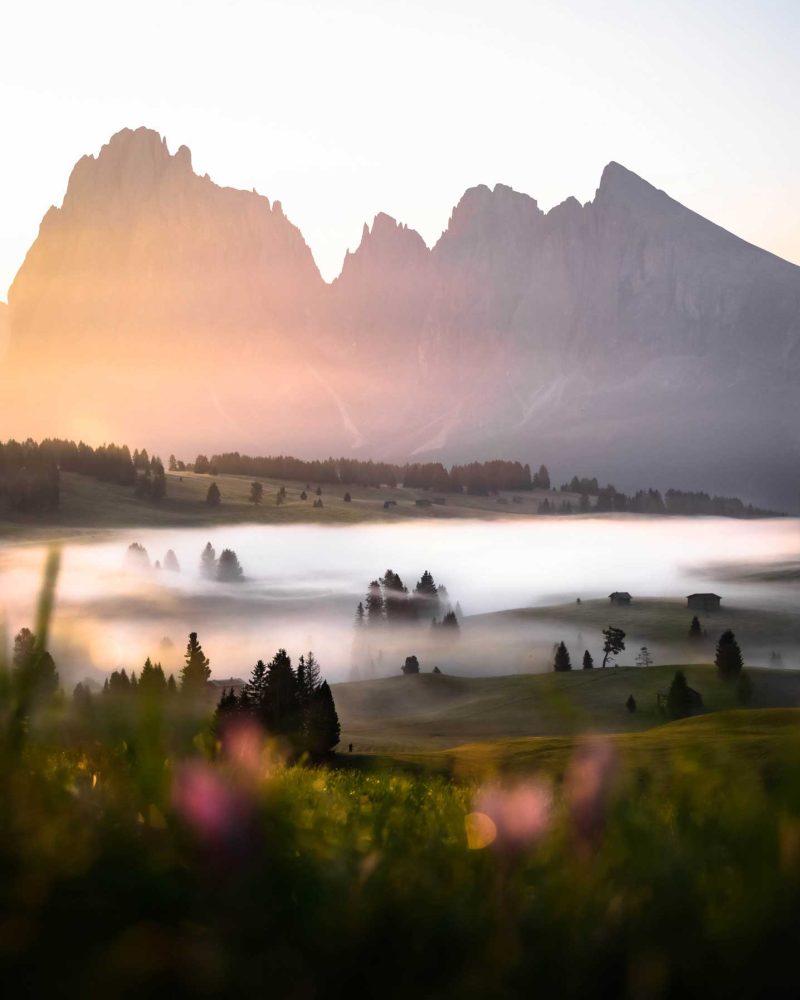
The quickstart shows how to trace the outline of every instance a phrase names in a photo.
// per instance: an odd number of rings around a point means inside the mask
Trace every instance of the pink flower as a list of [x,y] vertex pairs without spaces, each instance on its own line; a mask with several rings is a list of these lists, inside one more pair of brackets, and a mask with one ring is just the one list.
[[581,840],[591,842],[598,840],[605,827],[607,809],[618,765],[616,750],[608,739],[595,737],[588,740],[576,750],[565,777],[565,795],[574,831]]
[[495,841],[499,846],[518,847],[538,841],[548,829],[551,820],[552,796],[549,786],[537,781],[529,781],[510,788],[487,786],[478,793],[475,800],[475,811],[469,815],[466,825],[469,847],[483,847]]
[[204,762],[192,762],[186,764],[177,772],[173,787],[173,800],[176,810],[193,830],[203,839],[213,843],[225,844],[237,839],[247,830],[249,816],[248,804],[241,792],[225,783],[220,773]]

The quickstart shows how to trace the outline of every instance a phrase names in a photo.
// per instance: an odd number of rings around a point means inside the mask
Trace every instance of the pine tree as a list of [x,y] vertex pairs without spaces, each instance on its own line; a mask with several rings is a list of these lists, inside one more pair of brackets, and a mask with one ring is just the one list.
[[719,677],[725,681],[736,680],[742,671],[743,662],[740,648],[734,634],[731,630],[726,630],[720,637],[717,645],[715,661]]
[[557,672],[564,672],[572,670],[571,660],[565,643],[562,640],[558,645],[555,653],[553,669]]
[[639,651],[636,657],[636,664],[641,667],[648,667],[653,665],[652,657],[647,646],[642,646]]
[[455,612],[450,610],[443,617],[441,625],[444,627],[451,629],[459,629],[459,624]]
[[217,566],[217,575],[216,577],[219,582],[243,582],[243,572],[237,556],[233,550],[229,549],[224,549],[219,558]]
[[216,483],[212,482],[208,489],[206,497],[206,503],[211,506],[218,506],[221,502],[221,493]]
[[316,758],[320,758],[332,752],[340,739],[340,725],[333,697],[328,682],[324,681],[314,693],[309,709],[307,719],[307,746],[310,753]]
[[153,664],[149,656],[145,662],[139,680],[139,690],[143,696],[160,696],[166,694],[167,690],[167,682],[161,664]]
[[634,697],[631,693],[626,701],[626,707],[630,713],[634,713],[637,709],[637,704]]
[[202,576],[207,579],[214,579],[216,576],[216,554],[214,549],[209,541],[205,547],[201,556],[201,563],[200,568]]
[[267,667],[263,660],[259,659],[251,671],[251,675],[244,689],[247,695],[248,704],[252,706],[262,704],[266,698],[267,684]]
[[250,502],[256,505],[261,503],[263,498],[263,486],[261,483],[253,481],[250,486],[250,493],[249,498]]
[[683,671],[677,670],[668,692],[667,699],[667,710],[670,717],[674,719],[684,718],[691,714],[692,708],[692,695]]
[[359,602],[356,610],[355,617],[355,624],[357,628],[363,627],[365,623],[365,610],[363,602]]
[[321,673],[319,665],[312,651],[309,651],[305,663],[306,678],[309,691],[313,691],[317,689],[321,682]]
[[692,619],[688,634],[690,640],[694,641],[703,640],[703,631],[698,617],[694,616]]
[[174,675],[171,673],[167,682],[167,693],[171,695],[176,694],[178,690]]
[[593,659],[588,650],[585,650],[583,657],[582,665],[582,669],[586,670],[594,668],[594,664]]
[[259,713],[264,724],[272,733],[288,735],[296,734],[300,727],[300,717],[297,678],[291,664],[291,660],[285,649],[279,649],[267,667],[265,686],[265,695],[261,703]]
[[180,572],[180,567],[176,556],[173,550],[169,549],[165,555],[163,564],[165,569],[172,572]]
[[385,609],[384,600],[380,585],[377,580],[373,580],[370,584],[365,600],[367,623],[372,627],[383,624],[385,618]]
[[211,674],[209,659],[204,654],[196,632],[191,632],[189,636],[185,657],[185,664],[181,671],[181,692],[190,695],[194,695],[204,692]]

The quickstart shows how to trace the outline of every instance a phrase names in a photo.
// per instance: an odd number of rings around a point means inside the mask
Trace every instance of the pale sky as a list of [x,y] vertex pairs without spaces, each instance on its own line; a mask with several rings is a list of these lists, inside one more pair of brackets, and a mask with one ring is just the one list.
[[250,189],[282,201],[286,214],[300,227],[327,279],[338,273],[345,250],[358,244],[363,223],[382,210],[418,229],[429,244],[437,239],[455,203],[469,185],[502,182],[533,195],[545,210],[572,194],[582,201],[592,199],[604,164],[616,159],[695,210],[750,241],[800,263],[800,0],[309,0],[3,0],[0,16],[0,103],[3,137],[0,194],[0,299],[15,274],[49,204],[60,204],[72,165],[123,127],[146,125],[166,135],[171,151],[188,144],[196,170],[223,184]]

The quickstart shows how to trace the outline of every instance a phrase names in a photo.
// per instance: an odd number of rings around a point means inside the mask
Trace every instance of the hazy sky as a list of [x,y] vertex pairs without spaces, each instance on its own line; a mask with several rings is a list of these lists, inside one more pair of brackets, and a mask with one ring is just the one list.
[[545,209],[573,194],[583,202],[592,198],[604,163],[614,158],[694,209],[760,246],[800,263],[800,59],[800,1],[787,0],[326,0],[4,0],[0,81],[3,141],[0,195],[0,298],[14,276],[49,204],[61,202],[72,165],[84,153],[94,153],[120,127],[147,125],[166,135],[172,152],[182,143],[191,147],[195,169],[221,183],[256,190],[282,202],[286,213],[302,230],[326,278],[338,272],[345,249],[357,245],[362,224],[381,209],[418,229],[430,244],[438,237],[455,202],[469,185],[502,181],[533,195]]

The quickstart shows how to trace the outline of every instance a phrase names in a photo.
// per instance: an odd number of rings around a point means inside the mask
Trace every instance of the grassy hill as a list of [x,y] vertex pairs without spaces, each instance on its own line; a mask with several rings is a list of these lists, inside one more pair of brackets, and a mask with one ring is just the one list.
[[[185,472],[167,474],[167,498],[156,504],[136,498],[131,488],[102,482],[72,473],[61,473],[61,508],[45,517],[17,515],[0,520],[0,535],[52,536],[55,532],[64,534],[118,527],[200,526],[214,524],[245,523],[267,524],[300,523],[344,524],[378,520],[519,516],[535,515],[540,501],[546,498],[559,503],[566,499],[577,505],[577,495],[536,490],[519,494],[503,493],[496,497],[475,497],[447,493],[445,505],[417,506],[416,499],[430,500],[434,494],[421,490],[396,487],[323,486],[323,508],[314,508],[316,483],[310,483],[306,501],[300,498],[305,482],[257,478],[264,485],[264,500],[259,506],[248,501],[252,476],[219,475],[213,476]],[[217,483],[222,495],[220,507],[205,504],[206,493],[212,481]],[[275,503],[280,486],[286,489],[286,499],[280,506]],[[345,503],[343,496],[348,490],[353,500]],[[385,501],[394,501],[396,505],[384,510]],[[512,502],[512,496],[519,496],[521,503]]]
[[[766,776],[771,770],[800,765],[800,708],[774,708],[726,711],[664,724],[641,732],[611,734],[607,736],[623,768],[637,770],[643,774],[675,767],[688,774],[699,767],[716,769],[738,761],[755,766]],[[495,775],[532,773],[539,771],[561,774],[585,738],[577,735],[490,740],[460,745],[449,749],[421,750],[370,755],[360,754],[343,760],[343,764],[366,769],[394,770],[439,774],[466,781],[485,780]]]
[[[533,737],[562,737],[586,732],[633,733],[663,725],[664,719],[657,709],[657,692],[667,690],[676,669],[673,665],[647,668],[620,667],[601,670],[475,678],[424,674],[334,685],[334,695],[342,726],[342,748],[353,742],[356,751],[372,753],[441,750],[480,741],[502,741]],[[800,671],[752,670],[756,707],[791,707],[800,705]],[[735,690],[718,680],[714,667],[707,665],[682,666],[690,685],[701,693],[707,712],[727,711],[736,708]],[[624,704],[631,693],[637,701],[637,711],[631,714]]]

